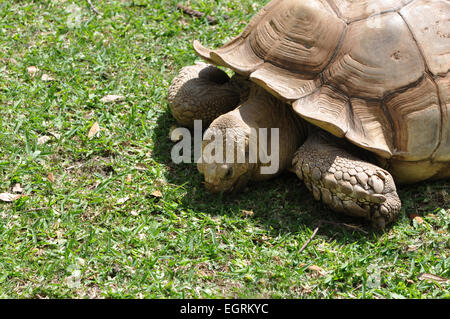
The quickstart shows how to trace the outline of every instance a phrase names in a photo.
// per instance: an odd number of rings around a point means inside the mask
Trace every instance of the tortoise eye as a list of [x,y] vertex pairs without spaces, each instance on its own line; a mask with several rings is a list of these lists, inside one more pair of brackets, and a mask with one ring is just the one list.
[[228,167],[228,169],[225,176],[226,178],[230,178],[232,175],[233,170],[231,166],[229,169]]

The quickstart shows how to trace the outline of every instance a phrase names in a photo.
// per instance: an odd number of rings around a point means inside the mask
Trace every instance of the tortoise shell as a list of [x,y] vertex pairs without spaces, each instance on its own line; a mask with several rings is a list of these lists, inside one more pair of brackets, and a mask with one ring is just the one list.
[[199,55],[210,63],[228,67],[240,74],[246,76],[276,96],[289,103],[301,117],[339,137],[344,137],[353,143],[378,155],[382,158],[400,161],[427,161],[450,162],[450,75],[450,1],[443,0],[273,0],[256,15],[242,33],[219,49],[209,50],[195,40],[194,48]]

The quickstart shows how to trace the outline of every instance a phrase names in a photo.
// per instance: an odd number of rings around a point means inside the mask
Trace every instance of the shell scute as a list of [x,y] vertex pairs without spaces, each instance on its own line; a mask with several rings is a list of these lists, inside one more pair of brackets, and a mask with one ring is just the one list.
[[276,96],[288,101],[294,101],[309,94],[322,85],[319,77],[308,79],[290,71],[273,65],[269,63],[265,63],[250,75],[250,79]]
[[209,50],[201,46],[198,42],[194,43],[194,48],[198,54],[213,63],[230,67],[242,75],[249,75],[265,63],[269,63],[309,79],[317,77],[329,62],[338,45],[346,24],[337,17],[325,0],[310,0],[306,1],[290,0],[270,2],[251,22],[240,35],[221,48],[214,50]]
[[404,8],[400,12],[409,26],[422,51],[428,67],[431,73],[435,75],[445,75],[450,69],[450,1],[428,0],[419,0]]
[[294,110],[301,116],[308,121],[326,130],[339,137],[344,137],[349,128],[349,121],[350,117],[349,112],[349,102],[347,97],[341,93],[328,86],[322,86],[319,90],[310,95],[296,101],[292,105]]
[[394,131],[395,131],[394,142],[396,149],[394,158],[412,161],[424,160],[430,158],[433,152],[437,148],[440,139],[441,121],[441,116],[439,98],[436,86],[431,78],[427,76],[419,84],[408,89],[406,91],[394,94],[385,100],[386,109],[391,115]]
[[391,91],[412,84],[421,78],[425,71],[424,61],[416,44],[410,33],[406,24],[398,13],[388,13],[383,15],[356,22],[349,26],[342,46],[333,62],[324,72],[325,82],[334,85],[350,96],[379,99]]
[[382,106],[381,101],[368,100],[357,98],[352,98],[350,101],[352,109],[351,116],[351,129],[346,133],[346,138],[356,145],[373,152],[384,158],[391,158],[394,148],[392,143],[393,137],[392,129],[388,118]]

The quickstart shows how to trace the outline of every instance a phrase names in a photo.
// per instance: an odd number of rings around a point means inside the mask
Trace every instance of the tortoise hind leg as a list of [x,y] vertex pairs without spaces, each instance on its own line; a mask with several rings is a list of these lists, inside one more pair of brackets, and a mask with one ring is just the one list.
[[194,120],[202,120],[203,127],[207,127],[215,118],[232,110],[239,104],[246,91],[246,81],[236,76],[231,80],[225,72],[211,65],[200,63],[195,65],[184,67],[180,72],[173,80],[168,91],[168,100],[172,114],[180,125],[192,128],[194,125]]
[[401,203],[396,191],[396,187],[392,176],[382,168],[363,160],[351,154],[329,134],[321,131],[314,131],[297,151],[293,160],[293,167],[298,177],[304,181],[309,190],[313,192],[315,199],[323,202],[335,211],[364,218],[370,220],[375,227],[383,229],[385,225],[395,220],[400,211]]

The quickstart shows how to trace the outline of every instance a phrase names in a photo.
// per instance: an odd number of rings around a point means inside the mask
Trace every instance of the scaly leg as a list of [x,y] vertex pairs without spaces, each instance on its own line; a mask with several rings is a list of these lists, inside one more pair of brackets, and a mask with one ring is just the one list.
[[375,227],[383,229],[385,225],[395,220],[399,213],[401,205],[392,176],[385,170],[375,165],[365,161],[350,153],[345,148],[338,140],[327,133],[316,130],[311,133],[307,140],[298,150],[293,160],[294,169],[298,177],[303,180],[308,188],[313,194],[316,200],[321,200],[335,211],[345,213],[349,215],[361,217],[370,220]]

